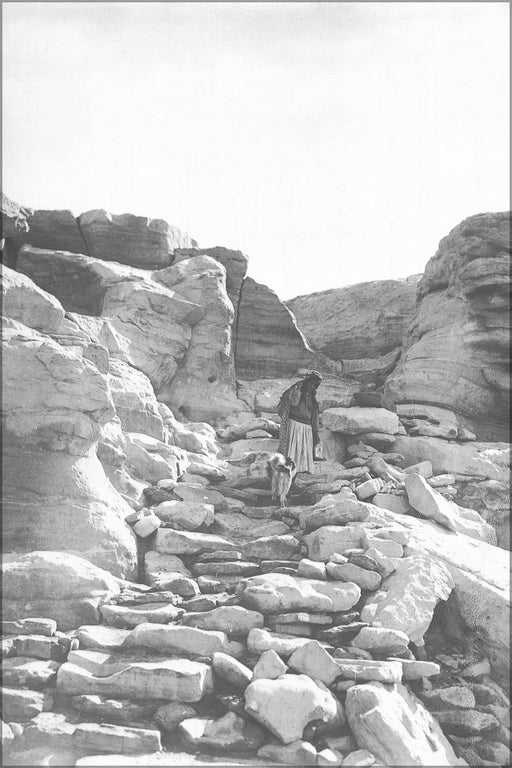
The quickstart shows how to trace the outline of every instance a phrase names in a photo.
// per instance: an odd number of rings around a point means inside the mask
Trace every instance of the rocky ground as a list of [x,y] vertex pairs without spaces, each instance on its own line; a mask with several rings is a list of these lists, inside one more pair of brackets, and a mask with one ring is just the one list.
[[[509,676],[509,444],[483,441],[453,409],[430,403],[394,402],[343,377],[338,363],[311,350],[288,310],[271,291],[245,277],[246,260],[242,253],[221,248],[199,249],[189,236],[160,221],[93,211],[76,218],[69,212],[30,211],[11,202],[4,206],[9,227],[2,268],[4,393],[3,624],[3,765],[287,765],[404,766],[506,765],[510,764]],[[324,370],[320,399],[324,460],[315,462],[315,474],[297,474],[285,508],[277,508],[271,497],[266,461],[278,445],[277,397],[306,364]],[[253,324],[255,303],[267,320],[262,331]]]

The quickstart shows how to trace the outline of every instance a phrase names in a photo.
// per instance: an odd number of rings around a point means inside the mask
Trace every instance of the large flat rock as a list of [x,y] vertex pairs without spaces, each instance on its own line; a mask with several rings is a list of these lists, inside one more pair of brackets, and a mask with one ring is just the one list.
[[272,612],[305,611],[316,613],[347,611],[358,602],[361,592],[358,586],[352,583],[328,582],[310,579],[305,579],[278,573],[267,574],[248,578],[240,585],[239,592],[241,601],[248,607],[264,613]]

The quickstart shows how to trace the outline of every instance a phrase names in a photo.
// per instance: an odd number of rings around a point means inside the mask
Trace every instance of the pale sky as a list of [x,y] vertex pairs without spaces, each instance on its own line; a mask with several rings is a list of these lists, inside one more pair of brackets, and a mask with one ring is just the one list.
[[80,3],[3,3],[3,189],[12,199],[35,208],[69,208],[76,213],[96,207],[164,219],[190,233],[202,247],[222,245],[244,251],[250,257],[249,274],[273,288],[283,298],[370,280],[402,277],[421,272],[443,236],[469,214],[509,209],[509,3]]

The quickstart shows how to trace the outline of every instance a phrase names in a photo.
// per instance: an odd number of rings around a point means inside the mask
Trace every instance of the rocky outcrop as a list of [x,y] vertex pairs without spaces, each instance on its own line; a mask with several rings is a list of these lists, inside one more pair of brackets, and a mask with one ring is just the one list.
[[314,349],[335,360],[343,361],[344,373],[364,383],[382,384],[398,360],[403,336],[412,318],[415,307],[417,284],[421,275],[415,275],[404,279],[372,281],[297,297],[286,302],[287,307],[293,312],[302,331]]
[[481,440],[508,440],[510,379],[508,374],[509,344],[510,218],[508,213],[487,213],[470,217],[457,226],[441,241],[438,251],[428,263],[418,287],[418,304],[413,321],[404,339],[404,348],[400,364],[387,380],[386,388],[395,403],[434,404],[454,411],[459,416],[460,426],[469,428]]
[[270,288],[250,278],[246,278],[243,285],[239,308],[237,342],[237,376],[242,380],[266,379],[272,377],[285,378],[295,376],[300,368],[307,368],[341,373],[342,367],[320,354],[315,353],[309,346],[293,315]]
[[18,236],[23,233],[28,232],[29,227],[28,222],[29,217],[32,215],[33,211],[11,200],[1,191],[1,201],[2,221],[1,236],[2,240]]

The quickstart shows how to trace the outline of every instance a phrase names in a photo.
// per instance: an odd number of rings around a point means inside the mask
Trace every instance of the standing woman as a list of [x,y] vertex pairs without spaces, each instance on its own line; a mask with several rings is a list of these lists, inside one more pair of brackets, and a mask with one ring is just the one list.
[[277,412],[281,418],[279,452],[295,462],[297,472],[305,472],[314,473],[314,456],[319,450],[319,409],[316,397],[316,392],[322,380],[321,373],[314,371],[305,376],[303,380],[297,382],[284,392],[277,408]]

